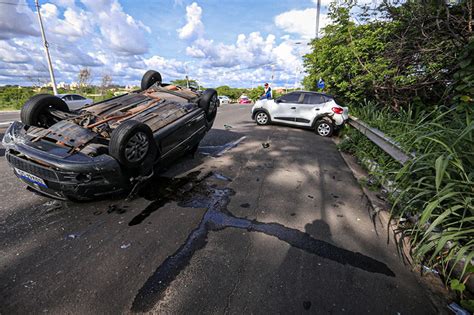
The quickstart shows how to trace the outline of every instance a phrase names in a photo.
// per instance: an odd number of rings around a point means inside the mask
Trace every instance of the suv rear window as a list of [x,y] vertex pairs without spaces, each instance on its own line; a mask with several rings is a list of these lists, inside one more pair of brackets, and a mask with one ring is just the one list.
[[300,97],[300,93],[291,93],[284,95],[279,98],[283,103],[298,103],[298,101]]
[[321,104],[330,101],[330,98],[320,94],[312,94],[308,93],[304,95],[304,98],[303,103],[306,104]]

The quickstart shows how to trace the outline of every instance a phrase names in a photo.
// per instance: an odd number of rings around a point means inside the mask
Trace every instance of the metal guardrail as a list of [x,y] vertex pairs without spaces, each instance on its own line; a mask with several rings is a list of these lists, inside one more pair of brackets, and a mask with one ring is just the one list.
[[359,131],[380,148],[398,162],[403,165],[404,164],[413,157],[404,153],[399,145],[379,130],[371,127],[366,124],[357,118],[350,115],[348,122],[349,126],[350,125]]

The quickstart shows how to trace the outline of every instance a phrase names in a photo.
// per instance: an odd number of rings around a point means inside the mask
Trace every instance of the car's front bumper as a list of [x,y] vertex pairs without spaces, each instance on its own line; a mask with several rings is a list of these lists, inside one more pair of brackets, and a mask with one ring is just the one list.
[[78,200],[94,198],[108,194],[122,191],[128,187],[128,177],[124,175],[118,162],[108,155],[103,155],[92,157],[81,153],[65,154],[60,147],[52,151],[44,151],[37,147],[37,144],[27,140],[23,131],[24,125],[15,121],[5,133],[3,145],[6,149],[6,157],[16,176],[36,191],[54,198],[63,199],[73,198]]

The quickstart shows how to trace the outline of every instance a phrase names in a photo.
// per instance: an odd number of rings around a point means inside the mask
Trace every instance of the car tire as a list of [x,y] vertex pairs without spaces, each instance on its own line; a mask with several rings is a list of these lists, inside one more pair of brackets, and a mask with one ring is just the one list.
[[68,105],[61,99],[53,95],[47,94],[39,94],[32,97],[25,103],[21,109],[20,114],[20,118],[22,122],[26,125],[47,128],[51,126],[56,122],[53,116],[49,114],[48,109],[51,108],[65,112],[69,112]]
[[152,131],[148,125],[134,120],[127,120],[114,129],[111,135],[109,146],[109,154],[126,167],[135,168],[140,167],[147,170],[153,166],[157,153],[157,148],[154,139]]
[[270,122],[270,118],[268,114],[264,111],[258,111],[255,115],[255,120],[258,126],[259,125],[268,125]]
[[323,119],[321,120],[320,120],[316,123],[315,130],[317,134],[323,137],[331,137],[334,131],[334,127],[332,122],[327,119]]
[[161,74],[159,72],[152,70],[148,70],[143,76],[141,82],[141,90],[146,90],[156,83],[159,82],[157,83],[161,84],[162,80]]
[[199,101],[198,106],[205,112],[206,120],[206,129],[209,130],[211,129],[215,119],[217,112],[217,108],[219,101],[217,96],[217,91],[213,89],[208,89],[203,92],[203,93]]

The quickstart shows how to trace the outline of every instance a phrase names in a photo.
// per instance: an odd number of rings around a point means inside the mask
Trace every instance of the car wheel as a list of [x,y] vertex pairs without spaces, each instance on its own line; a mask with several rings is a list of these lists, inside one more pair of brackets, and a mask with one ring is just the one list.
[[39,94],[32,97],[25,103],[21,109],[20,116],[21,121],[26,125],[39,127],[48,128],[53,125],[56,121],[53,116],[49,113],[48,109],[54,109],[59,110],[65,112],[69,112],[68,105],[61,99],[55,96],[48,94]]
[[148,70],[143,76],[141,82],[141,90],[146,90],[152,86],[154,84],[158,82],[160,85],[162,81],[162,79],[161,75],[159,72],[152,70]]
[[215,119],[217,113],[217,109],[219,101],[217,95],[217,91],[213,89],[208,89],[203,92],[203,94],[200,99],[198,104],[200,108],[204,110],[206,117],[206,123],[207,131],[211,129]]
[[269,115],[266,112],[262,111],[258,111],[255,116],[255,120],[258,125],[268,125],[270,121]]
[[110,140],[109,147],[109,154],[117,160],[124,166],[133,168],[138,167],[147,168],[152,167],[157,154],[157,150],[152,131],[148,125],[134,120],[128,120],[123,123],[113,130]]
[[330,122],[326,120],[321,120],[317,122],[316,127],[316,131],[318,134],[319,135],[323,137],[329,137],[333,135],[334,129],[332,122]]

